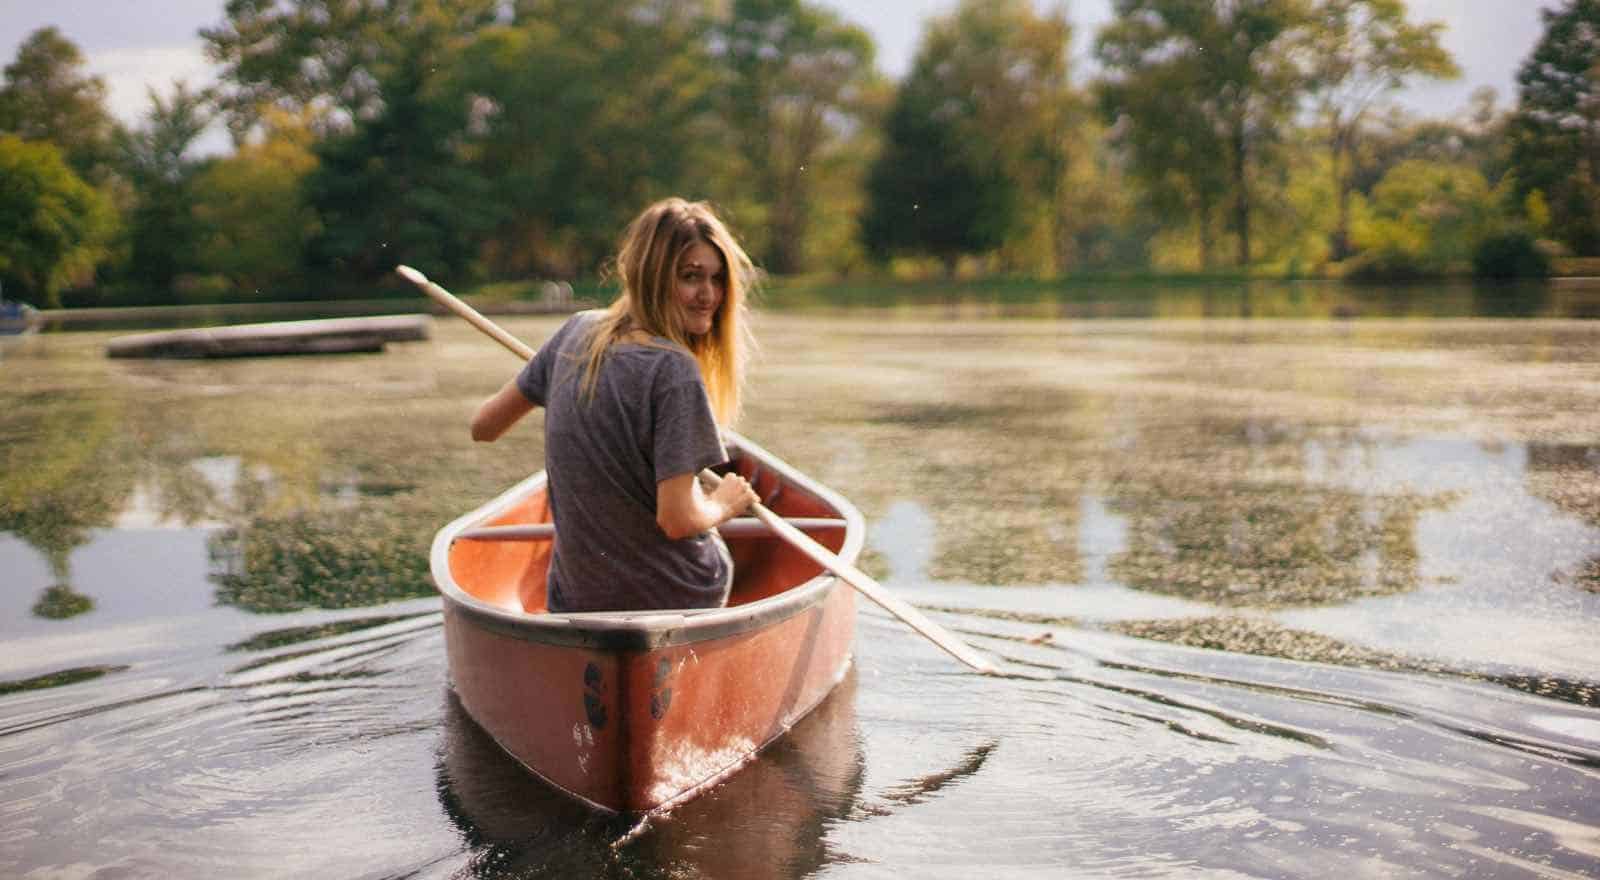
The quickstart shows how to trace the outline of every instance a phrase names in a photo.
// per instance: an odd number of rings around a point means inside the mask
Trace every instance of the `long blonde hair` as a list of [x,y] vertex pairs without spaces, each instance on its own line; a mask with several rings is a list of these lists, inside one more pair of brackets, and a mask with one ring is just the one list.
[[[591,399],[601,366],[612,345],[636,331],[667,339],[688,350],[697,362],[718,424],[730,428],[739,416],[746,363],[754,343],[749,334],[747,298],[756,281],[756,271],[750,259],[709,205],[673,197],[651,204],[628,226],[615,259],[615,270],[620,277],[621,291],[592,329],[582,353],[583,398]],[[726,279],[724,296],[707,334],[691,335],[685,329],[673,297],[674,276],[684,252],[698,242],[714,247],[722,257]]]

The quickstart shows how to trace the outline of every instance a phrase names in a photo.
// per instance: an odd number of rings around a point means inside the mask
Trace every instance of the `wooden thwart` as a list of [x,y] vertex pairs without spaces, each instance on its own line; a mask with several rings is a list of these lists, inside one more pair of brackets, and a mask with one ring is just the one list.
[[[456,539],[488,540],[492,541],[549,540],[555,536],[555,528],[553,523],[480,527],[463,531]],[[750,537],[777,536],[775,530],[763,521],[753,518],[736,518],[718,527],[718,531],[726,537]],[[798,517],[785,520],[797,528],[808,531],[827,530],[843,530],[847,524],[845,520],[830,518],[802,518]]]

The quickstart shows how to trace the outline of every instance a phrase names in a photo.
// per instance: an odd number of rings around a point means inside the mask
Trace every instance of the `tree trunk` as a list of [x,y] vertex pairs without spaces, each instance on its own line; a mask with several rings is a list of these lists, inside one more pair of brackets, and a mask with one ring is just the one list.
[[1251,207],[1248,189],[1247,169],[1246,136],[1244,122],[1242,118],[1235,120],[1233,128],[1233,173],[1235,192],[1234,223],[1238,237],[1238,263],[1240,267],[1248,267],[1251,262],[1250,219]]
[[802,254],[805,232],[804,211],[794,203],[797,198],[803,199],[802,194],[785,191],[779,195],[771,213],[768,269],[775,275],[789,275],[798,271],[803,261]]
[[1343,261],[1351,255],[1349,228],[1350,198],[1353,187],[1345,165],[1345,155],[1349,137],[1338,128],[1335,121],[1335,133],[1332,140],[1331,149],[1332,168],[1337,197],[1337,218],[1330,244],[1331,258],[1335,261]]

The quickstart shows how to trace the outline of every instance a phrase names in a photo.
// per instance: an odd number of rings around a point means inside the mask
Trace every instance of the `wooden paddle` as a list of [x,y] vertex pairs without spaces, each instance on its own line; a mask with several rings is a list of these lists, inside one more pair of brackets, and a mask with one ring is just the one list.
[[[997,674],[997,668],[980,654],[924,615],[919,610],[895,596],[858,568],[842,559],[780,516],[756,502],[750,511],[783,539],[852,587],[962,662],[984,674]],[[443,306],[464,319],[525,361],[535,356],[535,351],[415,269],[403,265],[397,267],[397,272]],[[715,486],[721,479],[707,469],[699,475],[702,481]]]

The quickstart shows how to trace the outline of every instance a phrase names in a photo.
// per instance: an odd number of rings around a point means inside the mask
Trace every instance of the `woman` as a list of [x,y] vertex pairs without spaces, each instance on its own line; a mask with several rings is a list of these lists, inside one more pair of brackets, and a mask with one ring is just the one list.
[[714,607],[726,604],[732,579],[732,560],[715,527],[746,511],[758,498],[746,480],[732,474],[707,495],[695,477],[701,469],[728,461],[718,430],[737,416],[747,348],[746,289],[754,274],[750,259],[707,205],[673,198],[651,205],[627,229],[616,261],[623,290],[608,309],[579,313],[562,326],[518,375],[481,405],[470,426],[475,441],[494,441],[535,406],[545,406],[545,450],[549,497],[557,530],[547,583],[548,607],[555,612]]

